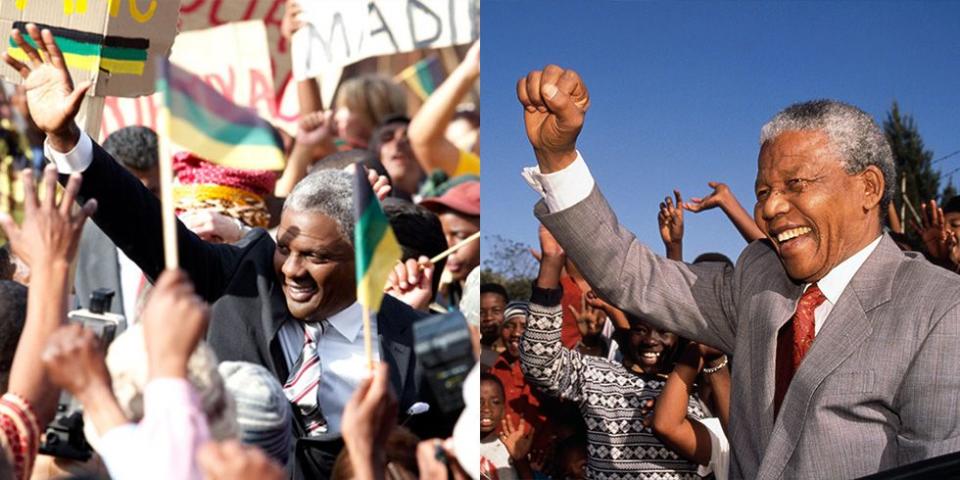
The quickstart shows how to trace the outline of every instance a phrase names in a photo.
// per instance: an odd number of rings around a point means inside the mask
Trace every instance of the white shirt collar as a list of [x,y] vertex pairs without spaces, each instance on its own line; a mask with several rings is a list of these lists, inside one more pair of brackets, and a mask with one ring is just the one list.
[[[853,277],[869,256],[876,248],[882,239],[882,235],[850,257],[839,264],[821,279],[816,283],[828,301],[832,304],[836,304],[842,293]],[[810,285],[809,284],[804,287],[804,291]]]
[[[362,328],[362,306],[357,302],[354,303],[337,313],[327,319],[327,322],[341,334],[345,338],[351,342],[355,341],[357,336]],[[375,320],[371,311],[371,323]]]

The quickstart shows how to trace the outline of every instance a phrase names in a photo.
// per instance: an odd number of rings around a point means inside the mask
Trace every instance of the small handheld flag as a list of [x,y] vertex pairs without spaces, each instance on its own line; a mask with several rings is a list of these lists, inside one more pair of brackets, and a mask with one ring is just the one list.
[[389,274],[398,260],[402,257],[402,251],[388,220],[367,178],[365,168],[359,162],[355,166],[354,189],[355,231],[354,238],[357,290],[357,300],[363,307],[364,336],[369,366],[373,368],[369,311],[379,311],[384,293],[384,288]]
[[162,93],[163,100],[161,115],[167,118],[166,132],[162,132],[174,143],[213,163],[234,168],[274,170],[282,169],[285,163],[282,147],[270,124],[251,109],[241,107],[233,103],[200,79],[164,59],[159,62],[156,90]]

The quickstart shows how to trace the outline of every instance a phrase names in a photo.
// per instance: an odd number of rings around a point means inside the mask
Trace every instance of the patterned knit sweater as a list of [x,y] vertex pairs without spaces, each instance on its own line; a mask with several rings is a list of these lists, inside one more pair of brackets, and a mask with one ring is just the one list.
[[[622,365],[599,357],[586,356],[562,346],[560,339],[561,335],[562,313],[560,304],[561,290],[546,290],[535,287],[530,306],[530,314],[521,344],[521,360],[527,379],[546,393],[578,404],[587,428],[588,451],[587,478],[599,480],[654,479],[698,479],[697,465],[680,457],[662,444],[642,422],[641,405],[647,400],[659,396],[666,379],[650,376],[640,376],[630,372]],[[690,396],[688,414],[696,419],[704,416],[702,405],[695,396]]]

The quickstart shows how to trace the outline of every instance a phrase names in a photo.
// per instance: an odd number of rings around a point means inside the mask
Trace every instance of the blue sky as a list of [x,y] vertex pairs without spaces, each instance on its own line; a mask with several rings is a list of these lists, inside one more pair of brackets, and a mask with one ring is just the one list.
[[[960,2],[841,2],[720,2],[526,1],[484,0],[482,14],[482,135],[483,181],[482,199],[484,240],[495,234],[536,246],[537,223],[531,209],[537,198],[518,174],[522,167],[536,163],[523,130],[522,115],[514,93],[518,77],[552,62],[579,71],[591,92],[592,104],[578,145],[595,177],[623,222],[658,253],[663,251],[656,224],[657,204],[676,187],[687,197],[707,195],[709,180],[726,182],[751,213],[759,129],[773,114],[793,102],[817,98],[835,98],[857,105],[881,122],[895,99],[902,111],[914,116],[927,147],[937,158],[960,149]],[[719,251],[735,259],[745,244],[721,211],[686,215],[685,260],[707,251]],[[945,172],[960,167],[960,154],[936,164]],[[954,175],[954,184],[960,183],[960,171]]]

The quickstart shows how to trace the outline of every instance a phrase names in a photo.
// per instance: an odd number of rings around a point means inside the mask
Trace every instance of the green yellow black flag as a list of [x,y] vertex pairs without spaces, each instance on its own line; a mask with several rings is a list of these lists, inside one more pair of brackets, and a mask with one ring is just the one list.
[[390,272],[402,256],[402,251],[388,220],[368,181],[364,167],[358,163],[355,168],[354,191],[355,230],[354,237],[357,290],[357,301],[371,311],[378,311],[384,294],[384,287]]

